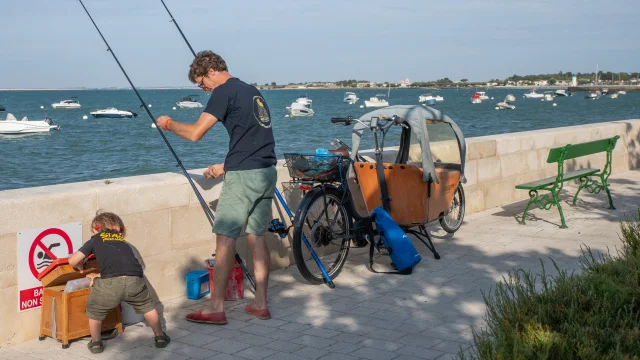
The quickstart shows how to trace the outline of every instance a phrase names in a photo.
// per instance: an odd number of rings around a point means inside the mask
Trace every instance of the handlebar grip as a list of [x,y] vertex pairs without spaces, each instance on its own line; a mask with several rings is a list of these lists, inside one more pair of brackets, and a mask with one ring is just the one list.
[[353,118],[354,117],[350,116],[346,118],[331,118],[331,122],[335,124],[336,123],[348,123],[346,124],[353,122]]

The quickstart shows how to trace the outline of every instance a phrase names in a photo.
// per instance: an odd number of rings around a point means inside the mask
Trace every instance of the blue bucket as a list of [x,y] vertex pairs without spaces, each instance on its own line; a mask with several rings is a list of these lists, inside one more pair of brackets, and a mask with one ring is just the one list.
[[186,280],[187,298],[193,300],[197,300],[201,298],[210,293],[209,276],[209,272],[206,270],[196,270],[190,272],[186,274]]

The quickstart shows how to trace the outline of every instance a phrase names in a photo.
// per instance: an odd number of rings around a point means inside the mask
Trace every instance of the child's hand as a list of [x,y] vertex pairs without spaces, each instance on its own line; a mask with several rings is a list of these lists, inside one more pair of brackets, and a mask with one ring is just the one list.
[[91,287],[93,287],[93,282],[95,278],[100,277],[100,274],[98,273],[94,273],[90,274],[87,274],[86,277],[91,279],[90,286]]

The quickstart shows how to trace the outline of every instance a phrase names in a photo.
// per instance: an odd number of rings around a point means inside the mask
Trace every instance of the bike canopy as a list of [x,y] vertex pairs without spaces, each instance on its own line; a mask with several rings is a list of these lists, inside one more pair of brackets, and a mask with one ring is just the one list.
[[[464,137],[458,125],[450,118],[438,110],[433,108],[419,105],[397,105],[385,107],[365,114],[358,119],[367,124],[375,117],[381,119],[391,119],[395,116],[401,120],[403,124],[408,125],[409,129],[403,129],[403,134],[397,163],[406,163],[409,146],[405,146],[412,142],[419,144],[421,151],[421,163],[423,171],[423,181],[427,182],[431,180],[437,183],[439,183],[435,170],[434,159],[432,154],[428,128],[427,124],[443,123],[449,125],[453,131],[457,140],[460,158],[460,167],[462,182],[466,184],[466,179],[464,175],[466,152],[466,145]],[[360,123],[356,123],[352,132],[352,148],[351,159],[355,162],[358,151],[361,138],[367,127]],[[354,175],[351,171],[349,175]]]

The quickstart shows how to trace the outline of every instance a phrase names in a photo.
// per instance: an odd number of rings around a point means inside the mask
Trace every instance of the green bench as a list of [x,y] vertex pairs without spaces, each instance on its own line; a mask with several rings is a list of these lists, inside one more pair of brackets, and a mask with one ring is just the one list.
[[[521,223],[525,225],[525,220],[528,210],[533,205],[542,210],[548,210],[553,206],[557,206],[562,223],[561,228],[567,228],[558,196],[563,187],[563,182],[579,179],[580,185],[573,199],[573,206],[575,206],[578,195],[582,189],[586,188],[591,193],[598,194],[602,189],[606,191],[610,205],[609,209],[615,209],[608,186],[607,180],[611,173],[612,153],[620,136],[578,144],[571,144],[561,147],[551,149],[547,159],[547,163],[558,163],[558,172],[557,176],[547,178],[516,186],[516,189],[528,190],[530,199],[524,211]],[[606,163],[602,171],[599,169],[587,168],[564,172],[564,161],[601,152],[606,152]],[[537,194],[539,190],[545,190],[551,192],[541,196]],[[592,179],[594,177],[599,179]]]

